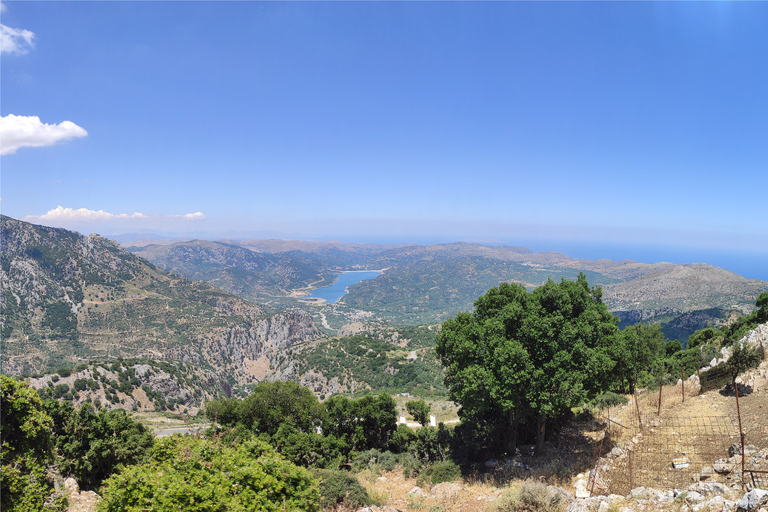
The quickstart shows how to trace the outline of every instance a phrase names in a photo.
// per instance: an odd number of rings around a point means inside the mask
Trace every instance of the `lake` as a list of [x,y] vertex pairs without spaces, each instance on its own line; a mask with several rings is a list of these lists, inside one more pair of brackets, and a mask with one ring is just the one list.
[[314,290],[308,297],[320,298],[331,304],[335,303],[348,292],[345,290],[350,286],[367,279],[371,279],[381,274],[381,272],[350,272],[338,274],[337,280],[331,285]]

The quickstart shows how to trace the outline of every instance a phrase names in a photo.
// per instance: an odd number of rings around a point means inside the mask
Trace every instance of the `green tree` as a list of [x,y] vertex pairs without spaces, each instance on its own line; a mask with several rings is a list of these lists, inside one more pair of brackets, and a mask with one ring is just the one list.
[[658,373],[658,366],[665,355],[666,343],[660,325],[650,325],[639,323],[634,325],[626,327],[621,333],[613,355],[616,362],[614,369],[614,376],[616,381],[625,383],[627,392],[633,393],[642,372]]
[[393,434],[397,427],[397,416],[396,403],[392,396],[386,393],[381,393],[377,396],[367,395],[356,401],[355,406],[356,420],[355,433],[355,447],[360,450],[377,449],[385,452],[388,448]]
[[252,393],[244,400],[239,402],[231,399],[210,402],[206,406],[206,414],[208,418],[217,421],[223,425],[234,426],[239,423],[259,434],[275,435],[282,424],[290,424],[300,432],[314,433],[316,427],[321,426],[324,408],[309,389],[291,381],[263,382],[256,385]]
[[412,400],[405,403],[407,412],[414,418],[414,420],[424,426],[428,424],[431,407],[423,400]]
[[106,481],[102,490],[103,499],[97,507],[102,512],[158,510],[173,510],[203,512],[218,512],[224,510],[235,512],[257,510],[268,512],[301,511],[314,512],[318,510],[318,487],[307,471],[286,461],[267,444],[256,439],[246,440],[234,446],[228,446],[218,440],[175,435],[157,442],[148,461],[144,464],[125,467]]
[[[0,435],[0,488],[0,509],[7,511],[40,511],[46,508],[44,504],[54,492],[53,483],[47,473],[47,465],[53,463],[52,440],[52,419],[46,412],[37,392],[25,383],[4,375],[0,375],[1,410]],[[49,502],[52,508],[62,507],[63,497],[52,496]]]
[[542,454],[546,429],[546,420],[557,416],[610,387],[619,330],[603,301],[600,287],[590,288],[582,272],[576,281],[549,282],[529,293],[520,285],[503,283],[476,300],[474,314],[462,313],[444,323],[435,351],[445,367],[445,381],[452,399],[471,412],[484,413],[498,410],[503,416],[507,451],[514,453],[518,420],[534,418],[536,422],[536,454]]
[[334,395],[324,402],[325,412],[322,427],[323,435],[331,435],[343,439],[350,444],[352,449],[356,449],[354,446],[354,439],[357,421],[355,401],[343,395]]
[[54,437],[60,471],[64,476],[74,476],[82,489],[97,490],[105,479],[113,473],[119,465],[130,465],[139,463],[144,459],[153,445],[154,435],[140,423],[135,422],[122,408],[110,411],[102,410],[96,413],[90,403],[83,404],[78,411],[68,402],[58,402],[48,401],[46,407],[54,421]]
[[357,400],[353,400],[340,395],[332,397],[325,402],[325,415],[322,428],[324,435],[332,435],[346,442],[352,450],[359,451],[372,449],[387,450],[393,435],[397,427],[397,413],[395,400],[388,393],[382,393],[377,396],[367,395]]
[[758,311],[756,312],[757,320],[760,322],[764,322],[768,321],[768,292],[763,292],[756,301],[756,306],[758,307]]

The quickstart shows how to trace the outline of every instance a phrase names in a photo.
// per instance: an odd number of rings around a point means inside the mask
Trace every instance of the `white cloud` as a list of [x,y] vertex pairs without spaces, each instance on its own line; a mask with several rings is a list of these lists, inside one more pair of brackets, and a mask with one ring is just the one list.
[[10,114],[0,118],[0,155],[14,154],[20,147],[38,147],[52,145],[60,141],[87,136],[87,131],[70,121],[64,121],[59,124],[43,124],[37,116],[19,116]]
[[96,211],[85,208],[74,209],[57,206],[57,207],[40,216],[26,216],[25,220],[31,222],[42,222],[58,224],[62,223],[92,222],[96,221],[135,220],[155,221],[165,219],[201,220],[205,218],[204,214],[200,212],[177,215],[155,216],[150,216],[137,212],[132,214],[120,213],[116,214],[100,210]]
[[[34,47],[35,34],[29,30],[13,28],[0,24],[0,54],[24,54]],[[7,6],[0,4],[0,12],[5,11]]]
[[175,218],[189,220],[200,220],[205,218],[204,214],[201,212],[197,212],[193,213],[189,213],[181,215],[170,215],[166,216],[169,218]]

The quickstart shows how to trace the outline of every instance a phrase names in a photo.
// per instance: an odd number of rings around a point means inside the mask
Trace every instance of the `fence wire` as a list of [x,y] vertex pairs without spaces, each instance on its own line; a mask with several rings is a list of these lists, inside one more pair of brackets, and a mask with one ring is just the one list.
[[[768,486],[768,395],[755,393],[748,384],[740,385],[738,407],[735,388],[728,385],[718,388],[723,381],[719,374],[704,377],[704,386],[700,385],[698,376],[656,390],[637,393],[627,406],[604,410],[604,433],[595,448],[593,469],[590,473],[589,490],[592,494],[613,494],[627,495],[631,489],[642,486],[660,489],[683,489],[696,482],[713,482],[739,489]],[[712,394],[706,402],[695,399],[703,387]]]

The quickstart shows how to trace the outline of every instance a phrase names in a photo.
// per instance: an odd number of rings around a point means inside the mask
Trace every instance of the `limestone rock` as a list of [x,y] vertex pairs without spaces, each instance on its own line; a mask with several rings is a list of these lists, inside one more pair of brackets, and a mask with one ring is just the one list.
[[730,460],[726,458],[722,458],[714,462],[712,466],[715,472],[722,474],[730,474],[733,470],[733,465]]
[[79,485],[75,479],[70,477],[64,480],[64,486],[65,494],[69,495],[79,493],[80,491]]
[[436,498],[441,499],[446,498],[457,495],[462,489],[461,485],[453,482],[444,482],[433,486],[430,492]]
[[768,490],[754,489],[744,495],[738,504],[737,511],[740,512],[747,512],[757,510],[765,505],[768,505]]
[[[733,457],[742,454],[741,446],[740,443],[735,443],[728,449],[729,457]],[[746,456],[750,456],[755,454],[759,451],[757,447],[751,444],[744,447],[744,452]]]
[[630,496],[635,499],[639,500],[644,499],[646,500],[652,497],[651,493],[644,487],[638,487],[630,491]]
[[409,496],[423,497],[427,497],[427,494],[419,487],[417,486],[413,488],[406,494]]

